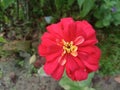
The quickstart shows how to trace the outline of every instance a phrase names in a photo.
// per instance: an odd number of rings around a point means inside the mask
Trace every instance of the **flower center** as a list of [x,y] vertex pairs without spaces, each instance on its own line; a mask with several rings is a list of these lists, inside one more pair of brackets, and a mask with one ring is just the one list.
[[77,52],[78,48],[77,46],[73,44],[73,41],[67,42],[63,40],[62,39],[63,45],[63,49],[64,51],[62,55],[63,55],[67,53],[68,53],[76,57],[78,54]]

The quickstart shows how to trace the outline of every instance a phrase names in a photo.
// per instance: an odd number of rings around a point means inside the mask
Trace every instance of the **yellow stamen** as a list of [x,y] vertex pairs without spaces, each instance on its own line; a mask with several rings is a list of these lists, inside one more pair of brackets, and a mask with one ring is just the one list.
[[78,54],[77,52],[78,48],[77,46],[73,44],[73,41],[69,42],[64,42],[66,41],[62,40],[63,44],[63,49],[65,51],[61,54],[63,55],[67,53],[68,53],[76,57]]

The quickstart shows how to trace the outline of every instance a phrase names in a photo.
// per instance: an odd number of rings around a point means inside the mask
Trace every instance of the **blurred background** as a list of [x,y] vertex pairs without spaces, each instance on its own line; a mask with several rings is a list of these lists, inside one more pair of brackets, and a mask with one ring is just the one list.
[[[69,82],[65,79],[64,83],[61,80],[62,85],[67,85],[65,90],[120,90],[120,85],[119,87],[120,79],[120,0],[0,0],[0,90],[56,90],[64,90],[63,88],[59,86],[59,83],[54,87],[51,89],[48,87],[53,86],[49,83],[56,83],[53,79],[51,82],[45,74],[41,75],[47,77],[47,80],[43,79],[41,86],[40,85],[40,81],[35,80],[34,84],[33,84],[34,88],[30,85],[29,84],[31,84],[27,82],[32,82],[33,79],[37,77],[36,74],[42,66],[44,64],[45,60],[41,57],[38,56],[37,51],[38,44],[40,43],[40,38],[42,34],[46,31],[45,27],[50,24],[58,22],[61,18],[66,17],[73,17],[75,21],[76,20],[83,20],[83,19],[87,20],[92,24],[96,31],[98,40],[99,40],[98,46],[101,48],[102,54],[100,62],[100,69],[89,78],[92,78],[85,82],[84,87],[89,86],[92,88],[90,89],[76,89],[81,87],[80,85],[76,84],[72,84],[74,82],[70,82],[70,84],[65,84]],[[28,86],[24,84],[22,83],[24,83],[28,84]],[[30,79],[25,79],[27,77]],[[101,85],[104,83],[106,85]],[[36,85],[35,87],[34,85],[35,83]],[[50,82],[47,84],[45,83]],[[21,77],[22,79],[19,78]],[[72,87],[71,84],[73,85]]]

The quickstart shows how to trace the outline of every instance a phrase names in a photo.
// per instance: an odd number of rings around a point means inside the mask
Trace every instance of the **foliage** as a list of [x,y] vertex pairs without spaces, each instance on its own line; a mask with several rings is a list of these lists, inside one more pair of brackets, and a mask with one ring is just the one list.
[[4,39],[1,35],[0,38],[0,43],[4,43],[7,42],[6,39]]
[[4,10],[10,6],[11,4],[15,2],[15,0],[1,0],[1,4]]
[[95,5],[95,0],[77,0],[78,2],[79,7],[81,11],[80,12],[80,17],[84,17],[89,13],[92,8],[93,10],[94,3]]
[[0,21],[4,24],[16,24],[16,20],[21,20],[25,22],[26,20],[31,22],[32,21],[36,22],[36,20],[39,21],[42,17],[46,16],[50,16],[54,17],[54,20],[56,20],[62,17],[71,16],[75,18],[81,18],[81,19],[87,16],[90,11],[92,10],[95,3],[95,0],[65,0],[36,0],[38,1],[32,0],[27,1],[25,0],[2,0],[0,1],[1,7],[1,11],[3,12],[0,12],[0,16],[2,21]]
[[120,38],[120,34],[118,33],[120,33],[117,29],[117,31],[115,31],[105,37],[103,41],[99,43],[100,47],[102,51],[101,64],[100,73],[103,75],[114,75],[120,73],[119,71],[120,69],[120,51],[119,53],[120,49],[120,41],[119,43]]
[[112,25],[113,25],[117,26],[120,25],[120,10],[119,6],[120,2],[119,0],[36,0],[38,1],[32,0],[27,0],[29,1],[23,0],[1,0],[0,3],[1,8],[0,16],[1,20],[0,22],[2,22],[0,26],[4,26],[4,24],[15,24],[22,21],[23,22],[31,23],[29,24],[32,25],[33,23],[39,26],[40,26],[41,23],[39,22],[47,16],[51,16],[53,17],[51,23],[56,21],[63,17],[67,17],[71,16],[75,18],[76,19],[85,19],[92,20],[90,21],[94,24],[95,22],[95,26],[98,28],[109,27]]
[[96,90],[90,87],[92,79],[94,75],[94,73],[93,73],[89,74],[89,75],[88,79],[80,82],[76,82],[72,81],[69,79],[68,78],[65,74],[64,77],[60,80],[60,84],[63,88],[64,87],[65,90]]
[[94,14],[95,18],[97,18],[96,25],[95,23],[96,27],[100,28],[107,27],[108,27],[112,25],[118,26],[119,24],[120,26],[120,17],[119,19],[120,15],[120,10],[119,6],[120,4],[120,0],[103,0],[99,1],[99,3],[100,4],[96,5],[96,8]]

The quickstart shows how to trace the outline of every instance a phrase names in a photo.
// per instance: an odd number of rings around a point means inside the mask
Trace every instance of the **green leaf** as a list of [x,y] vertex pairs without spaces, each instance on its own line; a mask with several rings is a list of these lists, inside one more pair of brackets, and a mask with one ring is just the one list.
[[94,73],[91,73],[88,78],[87,80],[79,82],[77,82],[70,80],[65,74],[64,77],[60,80],[59,84],[66,90],[95,90],[93,88],[89,88],[89,87],[91,83],[91,81],[94,75]]
[[80,10],[82,6],[82,4],[83,4],[85,0],[77,0],[77,2],[79,6]]
[[120,12],[118,12],[114,14],[113,17],[115,20],[119,20],[120,22]]
[[110,25],[110,21],[103,19],[103,25],[106,27]]
[[45,0],[40,0],[40,4],[42,8],[43,7],[45,2]]
[[90,11],[93,7],[94,5],[94,0],[84,0],[84,2],[80,13],[80,17],[82,17],[82,18],[86,16]]
[[111,14],[109,13],[104,17],[103,22],[104,27],[105,26],[109,26],[111,22],[112,18]]
[[113,24],[117,26],[120,25],[120,21],[115,20],[117,21],[113,22],[115,23]]
[[93,76],[94,78],[94,73],[93,73],[89,74],[89,75],[88,79],[80,82],[80,86],[83,87],[85,87],[90,86]]
[[68,0],[68,6],[71,6],[75,1],[76,0]]
[[62,8],[62,7],[64,3],[64,0],[55,0],[55,5],[58,11],[59,10]]
[[103,28],[104,26],[102,22],[102,20],[100,20],[96,22],[95,25],[97,28]]
[[4,38],[0,36],[0,43],[6,43],[7,42]]
[[41,76],[48,76],[44,71],[44,70],[42,66],[38,71],[38,75]]
[[15,2],[15,0],[3,0],[1,1],[2,5],[3,9],[4,9],[8,8],[11,4]]

